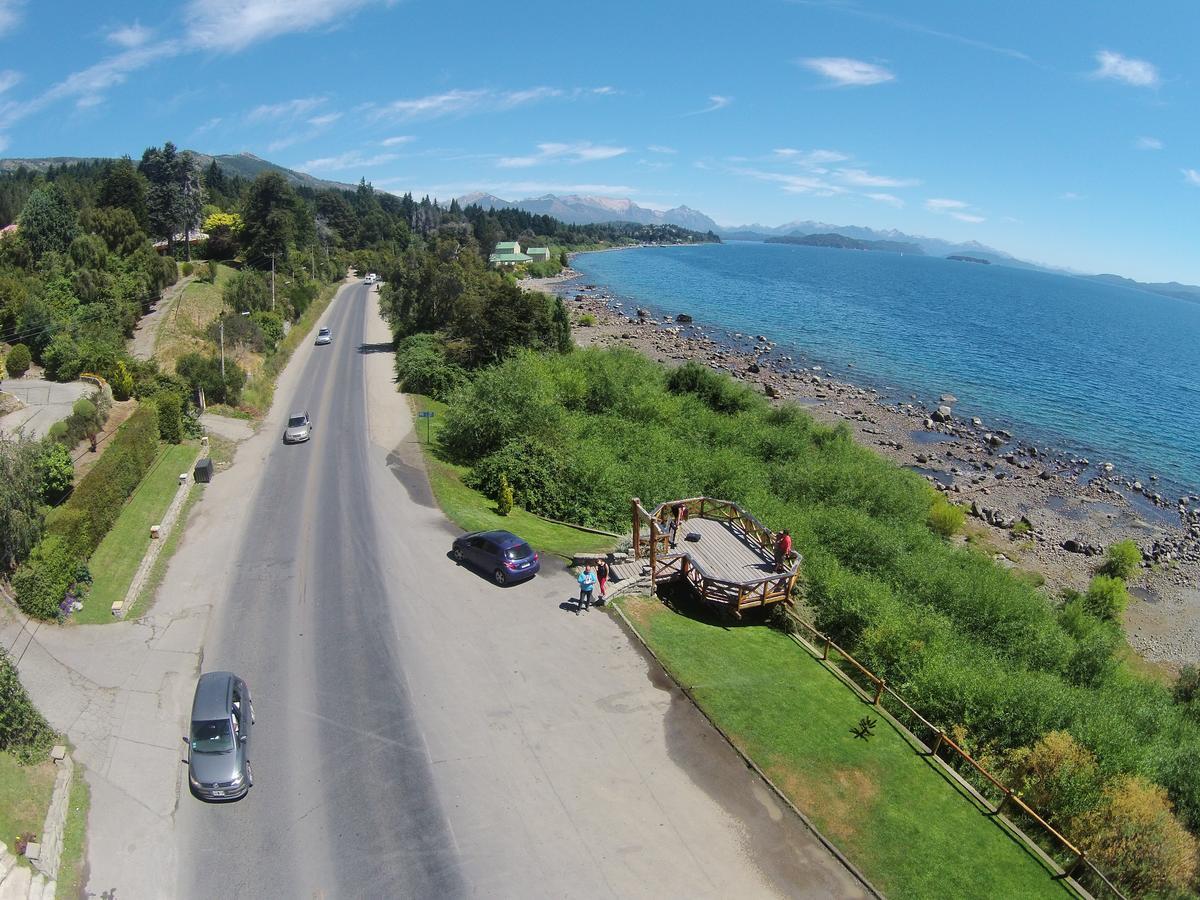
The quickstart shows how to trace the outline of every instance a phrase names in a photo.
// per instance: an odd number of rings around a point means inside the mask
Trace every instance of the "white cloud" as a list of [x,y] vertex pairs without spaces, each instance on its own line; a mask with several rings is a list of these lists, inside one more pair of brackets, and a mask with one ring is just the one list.
[[948,214],[957,220],[969,223],[981,223],[986,221],[985,217],[961,212],[952,212]]
[[215,117],[208,120],[192,131],[192,138],[205,134],[220,125],[223,120],[221,117]]
[[925,208],[930,211],[937,212],[944,212],[950,210],[966,208],[968,204],[962,201],[950,199],[936,199],[929,199],[925,201]]
[[563,160],[573,163],[578,163],[608,159],[627,153],[627,148],[599,145],[594,145],[589,142],[569,143],[546,143],[538,144],[538,153],[531,156],[501,158],[497,163],[498,167],[511,168],[529,167],[556,160]]
[[24,0],[0,0],[0,38],[15,28],[19,24]]
[[574,194],[627,197],[632,194],[640,192],[639,188],[626,185],[617,185],[598,183],[575,183],[549,182],[531,180],[521,181],[480,182],[433,185],[419,191],[413,190],[414,197],[426,194],[443,197],[458,196],[475,191],[482,191],[503,197],[520,197],[550,193],[558,195]]
[[652,145],[647,146],[647,151],[662,154],[675,154],[679,152],[672,147],[661,145]]
[[1070,191],[1060,193],[1059,199],[1067,201],[1071,201],[1084,199],[1083,195]]
[[806,168],[817,168],[828,164],[849,160],[849,156],[838,151],[823,149],[817,149],[809,151],[804,151],[792,148],[779,148],[772,151],[776,156]]
[[960,200],[941,198],[932,198],[925,201],[925,209],[931,212],[947,215],[962,222],[973,223],[980,223],[986,221],[985,217],[966,211],[970,208],[970,204]]
[[326,102],[326,97],[304,97],[273,104],[264,104],[256,107],[246,114],[247,121],[253,122],[282,120],[298,118],[314,111]]
[[379,4],[382,0],[190,0],[184,13],[189,42],[196,47],[222,52],[236,52],[262,40],[271,39],[284,34],[307,31],[333,24],[341,24],[361,8]]
[[22,74],[14,70],[0,70],[0,95],[13,87],[22,80]]
[[321,158],[308,161],[302,164],[301,169],[313,171],[338,171],[357,168],[362,169],[387,163],[397,158],[396,154],[389,153],[379,154],[369,157],[364,157],[359,150],[351,150],[334,157]]
[[591,93],[598,95],[606,96],[620,94],[619,90],[611,86],[605,86],[595,87],[591,89]]
[[1200,171],[1190,168],[1181,170],[1186,182],[1194,186],[1200,187]]
[[415,137],[409,136],[394,136],[382,140],[379,142],[382,146],[389,147],[401,145],[413,141]]
[[864,195],[870,199],[898,208],[904,207],[905,203],[902,199],[891,194],[879,192],[881,193],[868,193]]
[[1127,57],[1119,53],[1101,49],[1095,56],[1099,67],[1091,73],[1093,77],[1115,80],[1137,87],[1156,87],[1159,83],[1159,76],[1156,66],[1146,61]]
[[836,170],[836,176],[846,184],[859,187],[908,187],[918,185],[920,180],[898,178],[880,175],[876,175],[861,169],[851,168],[841,168]]
[[733,97],[718,95],[711,95],[709,98],[710,104],[706,107],[683,115],[688,116],[699,115],[713,112],[729,106],[733,101]]
[[543,86],[522,90],[498,91],[484,89],[461,90],[457,89],[418,98],[397,100],[378,106],[368,105],[367,109],[374,120],[392,120],[405,121],[417,119],[431,119],[450,115],[489,111],[503,111],[549,99],[568,96],[567,92],[557,88]]
[[636,160],[636,165],[649,170],[661,170],[673,167],[673,163],[659,160],[650,160],[645,158]]
[[320,128],[324,128],[332,124],[337,121],[342,117],[342,113],[338,112],[332,112],[317,116],[309,119],[308,122],[315,127]]
[[881,66],[850,58],[840,57],[820,57],[797,60],[798,64],[818,73],[830,81],[836,86],[869,86],[893,80],[895,75]]
[[820,196],[831,196],[847,193],[847,189],[815,176],[805,176],[771,172],[755,169],[733,169],[734,173],[748,176],[760,180],[780,184],[785,192],[804,194],[810,193]]
[[1162,150],[1164,145],[1161,140],[1153,137],[1145,136],[1141,136],[1136,140],[1134,145],[1136,149],[1143,150]]
[[153,36],[153,30],[142,25],[137,20],[132,24],[116,28],[108,32],[107,39],[111,42],[128,49],[132,49],[144,45]]
[[501,109],[509,109],[537,101],[564,96],[564,90],[542,86],[524,90],[500,92],[496,97],[497,107]]

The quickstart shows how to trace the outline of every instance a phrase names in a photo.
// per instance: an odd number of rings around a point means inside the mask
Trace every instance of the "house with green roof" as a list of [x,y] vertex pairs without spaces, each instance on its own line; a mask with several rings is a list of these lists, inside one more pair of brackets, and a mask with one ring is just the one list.
[[511,266],[532,261],[532,257],[522,252],[519,242],[498,242],[493,253],[489,255],[489,264],[499,266]]
[[526,249],[525,253],[535,262],[548,262],[550,258],[550,252],[549,248],[543,247],[532,247]]

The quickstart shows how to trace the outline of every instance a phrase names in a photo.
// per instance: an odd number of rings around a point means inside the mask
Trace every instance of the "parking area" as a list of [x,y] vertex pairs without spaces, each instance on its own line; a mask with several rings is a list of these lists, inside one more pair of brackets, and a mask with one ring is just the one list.
[[69,416],[74,402],[96,390],[95,385],[80,381],[65,383],[59,383],[36,379],[0,379],[0,391],[14,396],[25,406],[0,418],[0,432],[13,435],[19,431],[35,439],[44,436],[52,424]]

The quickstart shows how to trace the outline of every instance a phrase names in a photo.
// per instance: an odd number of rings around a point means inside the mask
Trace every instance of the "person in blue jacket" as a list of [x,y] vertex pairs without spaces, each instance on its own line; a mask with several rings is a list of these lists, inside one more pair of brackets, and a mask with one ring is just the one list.
[[579,608],[586,609],[590,607],[592,600],[594,590],[597,583],[597,579],[592,567],[588,564],[576,578],[580,586]]

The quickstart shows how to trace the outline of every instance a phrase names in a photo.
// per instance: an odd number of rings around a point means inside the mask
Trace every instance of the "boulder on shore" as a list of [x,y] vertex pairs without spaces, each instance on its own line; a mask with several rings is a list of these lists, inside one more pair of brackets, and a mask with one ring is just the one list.
[[949,422],[952,417],[952,408],[946,405],[940,405],[937,409],[930,417],[936,422]]
[[684,313],[679,313],[675,319],[676,323],[685,324],[690,324],[694,321],[691,315]]

